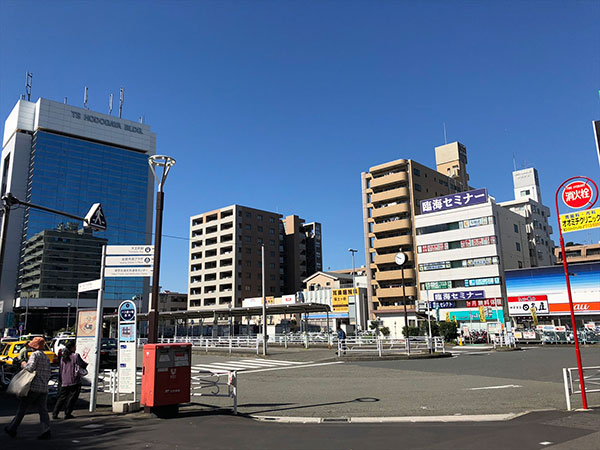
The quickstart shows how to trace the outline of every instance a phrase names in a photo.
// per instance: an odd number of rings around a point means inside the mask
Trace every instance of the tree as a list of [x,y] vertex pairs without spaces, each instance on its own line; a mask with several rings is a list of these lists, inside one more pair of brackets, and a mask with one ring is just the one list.
[[444,339],[447,342],[451,341],[456,339],[458,334],[457,332],[458,328],[457,324],[454,322],[439,322],[439,328],[440,334]]

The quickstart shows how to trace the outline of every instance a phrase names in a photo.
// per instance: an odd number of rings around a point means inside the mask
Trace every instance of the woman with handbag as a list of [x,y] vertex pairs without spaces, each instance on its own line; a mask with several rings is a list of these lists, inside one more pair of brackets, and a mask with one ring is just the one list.
[[[40,337],[34,337],[28,345],[35,350],[30,356],[27,362],[21,362],[22,371],[28,371],[30,380],[18,394],[20,398],[20,402],[15,417],[8,426],[4,429],[7,434],[13,438],[16,437],[16,433],[17,429],[30,406],[36,407],[40,417],[40,421],[42,428],[42,434],[38,436],[38,439],[50,439],[51,435],[50,428],[50,422],[47,407],[48,387],[48,383],[51,373],[51,368],[49,359],[44,353],[46,345],[45,340]],[[15,379],[21,374],[17,374]],[[36,374],[32,378],[31,374]]]
[[60,388],[57,400],[52,415],[53,419],[58,419],[60,411],[64,408],[65,414],[65,419],[69,419],[73,418],[72,412],[78,399],[81,390],[82,382],[81,377],[87,375],[86,368],[88,364],[84,362],[80,355],[75,352],[75,341],[70,340],[66,343],[61,355],[59,376]]

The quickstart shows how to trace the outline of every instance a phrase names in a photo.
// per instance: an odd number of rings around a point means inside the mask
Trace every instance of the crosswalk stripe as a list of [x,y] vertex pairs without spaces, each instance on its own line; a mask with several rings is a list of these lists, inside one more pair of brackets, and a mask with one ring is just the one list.
[[222,363],[214,363],[202,365],[193,366],[193,367],[197,367],[214,366],[229,365],[237,367],[248,368],[254,368],[265,367],[262,365],[247,363],[240,363],[232,361],[228,362]]
[[283,366],[294,365],[298,365],[307,363],[311,363],[309,362],[301,362],[291,361],[271,360],[243,360],[239,362],[251,362],[257,364],[261,364],[271,366],[275,366],[279,365]]

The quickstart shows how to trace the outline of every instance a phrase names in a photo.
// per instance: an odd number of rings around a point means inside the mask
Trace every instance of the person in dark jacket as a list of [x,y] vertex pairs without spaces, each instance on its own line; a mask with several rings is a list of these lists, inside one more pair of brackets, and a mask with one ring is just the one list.
[[58,419],[60,411],[64,409],[65,415],[65,419],[69,419],[73,418],[72,412],[78,399],[81,390],[82,380],[81,370],[86,368],[88,364],[83,360],[79,354],[75,352],[75,341],[68,341],[61,353],[59,374],[60,388],[57,400],[52,415],[52,419]]
[[14,418],[8,426],[4,428],[5,432],[13,438],[16,437],[17,429],[30,406],[35,407],[38,411],[42,428],[42,434],[38,436],[38,439],[51,439],[50,422],[47,408],[48,384],[51,373],[51,367],[49,359],[44,353],[46,346],[45,340],[40,337],[36,337],[28,344],[34,351],[29,357],[28,361],[20,363],[23,369],[36,374],[32,381],[28,395],[20,399],[20,401],[17,412]]

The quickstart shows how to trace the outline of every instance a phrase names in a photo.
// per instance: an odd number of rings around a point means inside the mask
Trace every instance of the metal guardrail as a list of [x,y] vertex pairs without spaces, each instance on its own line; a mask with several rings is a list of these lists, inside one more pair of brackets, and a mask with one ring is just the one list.
[[504,334],[496,335],[493,340],[493,348],[495,349],[498,347],[516,347],[516,341],[513,333],[506,333],[508,334]]
[[[191,395],[201,397],[227,397],[233,399],[233,413],[237,416],[237,371],[208,372],[206,371],[191,370],[197,375],[192,375]],[[200,392],[204,389],[210,392]]]
[[338,341],[338,348],[337,353],[339,357],[362,353],[367,354],[376,354],[380,357],[392,354],[420,354],[434,352],[434,351],[445,353],[445,347],[442,337],[432,337],[418,337],[403,338],[361,337],[353,337]]
[[210,351],[227,351],[231,353],[242,350],[252,350],[259,354],[259,347],[261,342],[258,338],[250,336],[220,337],[214,338],[180,336],[175,338],[159,338],[160,343],[191,343],[193,347],[206,349],[204,350],[208,353]]
[[[581,394],[581,384],[579,383],[578,368],[563,368],[563,377],[566,401],[568,411],[572,410],[570,397],[575,394]],[[586,388],[585,389],[585,393],[596,393],[600,392],[600,366],[593,366],[591,367],[583,367],[582,370]],[[577,384],[579,384],[579,389],[575,388]]]

